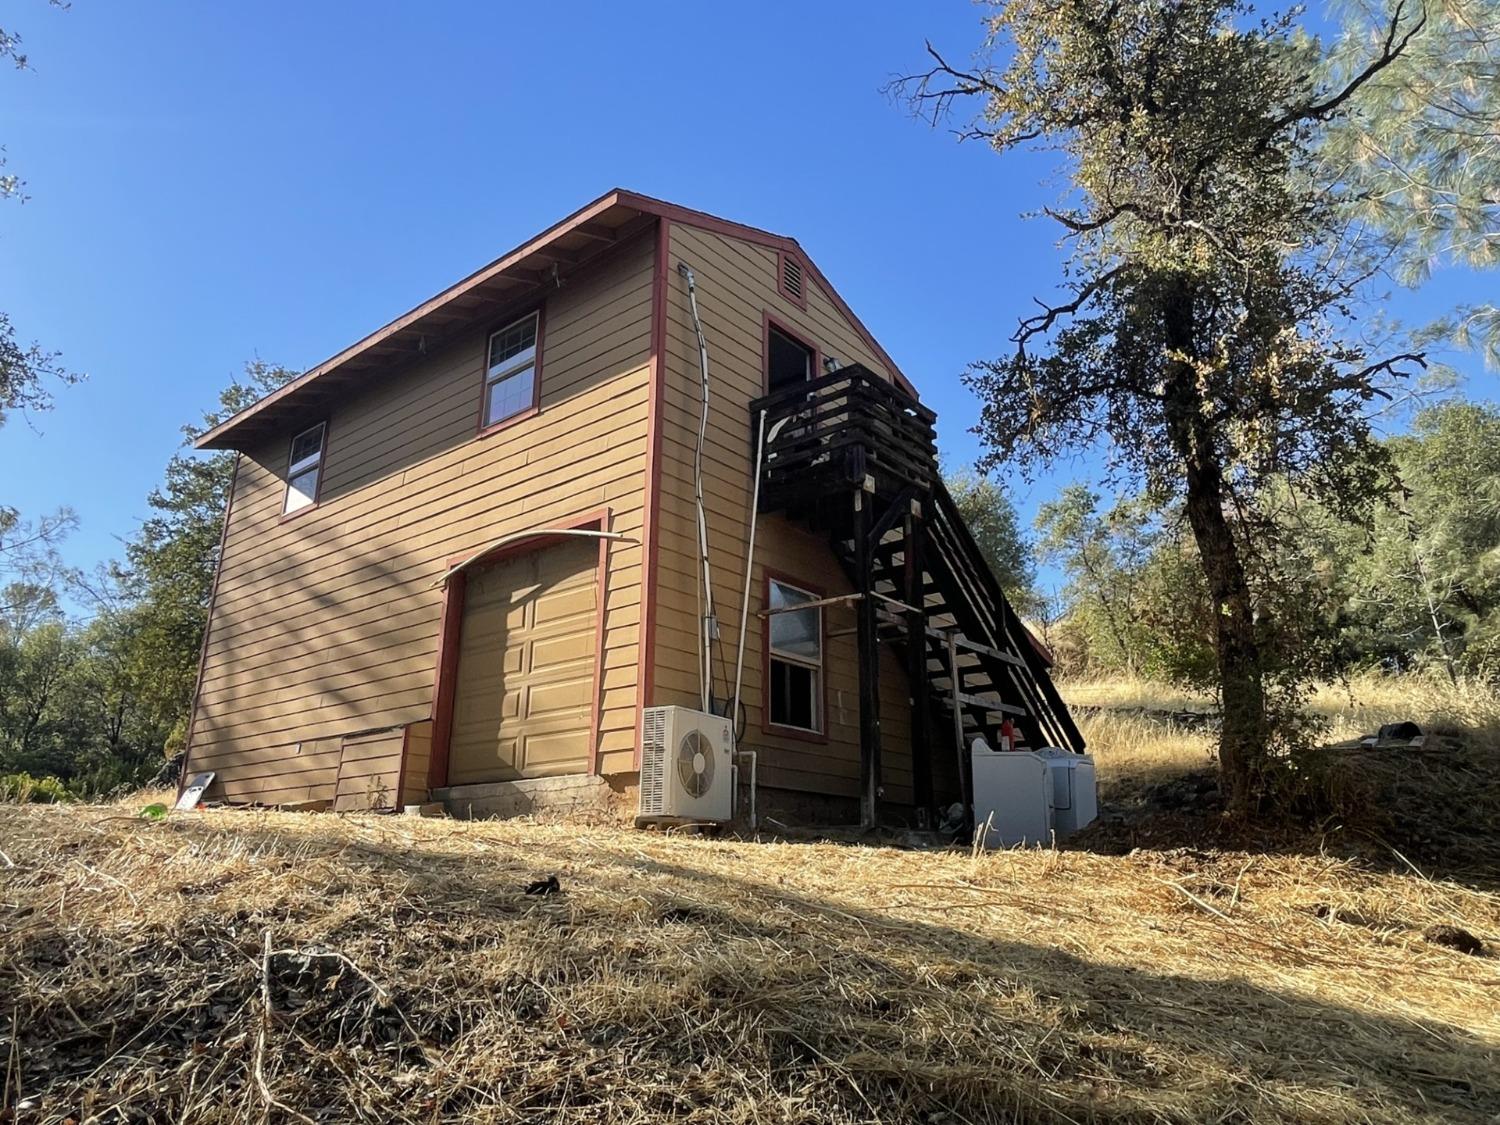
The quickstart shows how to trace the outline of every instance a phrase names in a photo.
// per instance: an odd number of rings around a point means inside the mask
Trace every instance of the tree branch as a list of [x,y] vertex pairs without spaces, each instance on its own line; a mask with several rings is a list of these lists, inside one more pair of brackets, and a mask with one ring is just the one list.
[[1392,15],[1380,54],[1355,76],[1337,93],[1322,100],[1292,109],[1273,121],[1261,144],[1262,149],[1269,144],[1271,137],[1288,126],[1305,120],[1324,119],[1338,110],[1364,85],[1403,54],[1413,38],[1425,26],[1427,19],[1425,8],[1413,26],[1397,40],[1406,0],[1398,0]]
[[1119,265],[1094,278],[1082,287],[1073,301],[1057,306],[1048,306],[1037,299],[1044,312],[1030,317],[1021,319],[1017,331],[1011,338],[1018,346],[1018,353],[1025,355],[1025,344],[1036,335],[1047,333],[1061,317],[1071,315],[1083,307],[1093,296],[1110,283],[1126,269],[1125,265]]
[[[945,118],[953,101],[958,98],[981,94],[1003,96],[1007,91],[985,74],[975,71],[965,71],[951,66],[930,41],[925,41],[925,50],[935,65],[924,73],[899,76],[886,85],[887,92],[905,99],[917,115],[927,117],[934,126]],[[990,136],[987,131],[971,127],[964,136]]]

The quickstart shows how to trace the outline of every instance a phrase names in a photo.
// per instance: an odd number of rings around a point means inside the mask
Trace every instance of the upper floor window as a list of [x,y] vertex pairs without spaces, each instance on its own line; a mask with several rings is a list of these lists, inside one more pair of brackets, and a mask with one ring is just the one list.
[[284,509],[284,514],[289,514],[317,504],[326,430],[326,423],[318,423],[293,437],[290,448]]
[[814,594],[774,579],[769,579],[768,588],[767,672],[770,680],[768,695],[769,721],[772,725],[821,734],[823,723],[823,635],[821,606],[797,610],[797,605],[818,600]]
[[769,393],[784,387],[816,378],[816,350],[773,323],[768,323],[765,342],[766,388]]
[[536,407],[539,370],[541,313],[537,310],[490,334],[488,345],[482,428],[488,428]]

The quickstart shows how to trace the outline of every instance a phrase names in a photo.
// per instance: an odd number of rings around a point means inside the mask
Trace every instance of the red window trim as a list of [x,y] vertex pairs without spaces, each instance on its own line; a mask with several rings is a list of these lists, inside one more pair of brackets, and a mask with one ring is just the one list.
[[[433,724],[427,780],[428,790],[446,787],[467,573],[475,566],[542,549],[566,541],[572,537],[540,535],[501,546],[472,560],[469,566],[450,577],[444,587],[437,646],[436,674],[431,715]],[[598,774],[605,643],[608,561],[611,540],[600,537],[596,582],[595,660],[589,735],[588,776]],[[545,523],[548,530],[574,530],[595,528],[607,532],[612,529],[612,508],[606,507]],[[467,554],[452,554],[444,564],[447,569],[466,561]]]
[[[771,722],[771,676],[770,617],[762,617],[762,671],[761,730],[763,734],[818,744],[829,743],[827,668],[828,664],[828,619],[823,607],[819,607],[821,657],[818,676],[818,707],[820,718],[818,732]],[[788,574],[764,568],[762,586],[762,607],[767,610],[770,605],[770,585],[773,581],[793,587],[818,599],[826,597],[826,592],[820,588]]]
[[[810,278],[809,263],[799,255],[783,249],[777,249],[777,291],[782,297],[804,311],[807,307],[807,290]],[[800,269],[802,278],[802,291],[800,296],[789,291],[785,284],[785,263],[788,258],[794,261]]]
[[761,374],[762,378],[762,394],[770,394],[769,368],[770,333],[773,328],[809,349],[812,354],[812,369],[810,379],[817,379],[822,373],[823,354],[821,348],[801,331],[775,315],[768,309],[763,309]]
[[[541,386],[543,373],[543,351],[545,332],[545,302],[541,302],[513,312],[484,332],[480,369],[480,389],[476,431],[476,437],[483,438],[537,415],[540,411]],[[494,335],[532,315],[537,317],[536,346],[533,380],[533,396],[531,405],[490,425],[485,422],[489,380],[489,348]]]
[[[288,439],[286,465],[283,498],[283,509],[278,522],[291,520],[313,511],[319,507],[326,475],[328,442],[330,426],[329,419],[324,419],[301,428]],[[291,450],[297,438],[319,425],[323,426],[317,466],[318,476],[312,503],[288,513],[285,509],[291,485]]]

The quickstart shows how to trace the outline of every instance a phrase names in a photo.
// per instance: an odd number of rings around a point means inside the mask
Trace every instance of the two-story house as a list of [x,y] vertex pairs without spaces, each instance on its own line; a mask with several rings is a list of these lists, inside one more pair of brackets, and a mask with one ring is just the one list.
[[825,820],[900,818],[959,796],[964,740],[1010,721],[1034,745],[1082,746],[1037,651],[985,565],[937,476],[932,414],[894,363],[794,240],[616,189],[204,434],[197,446],[238,452],[189,737],[189,771],[217,774],[209,795],[234,802],[364,807],[446,799],[454,806],[494,785],[630,794],[638,773],[643,707],[671,703],[735,713],[740,745],[756,748],[762,807]]

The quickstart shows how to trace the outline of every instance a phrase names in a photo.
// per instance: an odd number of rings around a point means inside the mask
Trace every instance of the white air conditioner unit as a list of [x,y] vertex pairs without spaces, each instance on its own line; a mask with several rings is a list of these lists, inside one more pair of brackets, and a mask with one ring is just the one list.
[[729,719],[681,707],[667,706],[644,709],[638,820],[685,820],[707,822],[728,822],[732,814],[732,731]]

